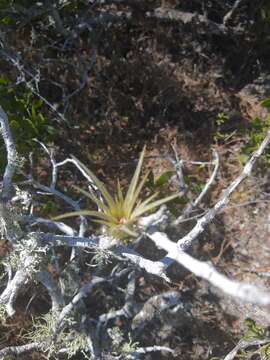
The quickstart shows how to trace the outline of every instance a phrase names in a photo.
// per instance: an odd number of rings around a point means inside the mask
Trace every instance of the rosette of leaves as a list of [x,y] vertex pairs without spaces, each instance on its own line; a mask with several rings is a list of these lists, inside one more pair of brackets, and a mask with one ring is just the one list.
[[142,166],[145,153],[145,146],[141,154],[138,163],[127,192],[124,194],[118,179],[117,184],[116,194],[111,195],[104,184],[96,177],[92,171],[87,168],[84,164],[74,157],[82,169],[92,180],[98,189],[102,197],[102,200],[98,199],[95,195],[75,186],[76,189],[87,197],[96,204],[100,211],[84,210],[73,212],[63,214],[54,218],[57,220],[70,217],[83,215],[92,217],[94,222],[104,225],[108,234],[117,239],[124,240],[130,237],[137,237],[136,226],[139,218],[155,208],[174,199],[180,195],[177,193],[158,200],[155,199],[158,195],[157,192],[142,200],[140,197],[143,187],[147,179],[149,172],[139,181]]

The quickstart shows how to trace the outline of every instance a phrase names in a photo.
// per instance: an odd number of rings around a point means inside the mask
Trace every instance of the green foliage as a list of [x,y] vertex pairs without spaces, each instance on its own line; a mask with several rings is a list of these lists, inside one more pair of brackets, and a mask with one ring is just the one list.
[[[245,163],[253,152],[257,150],[267,133],[270,128],[270,114],[267,117],[264,121],[259,118],[255,118],[250,122],[250,126],[248,134],[248,141],[244,147],[242,148],[242,152],[239,158],[242,163]],[[260,160],[268,166],[270,162],[270,152],[268,148],[261,157]],[[270,98],[267,98],[261,102],[261,106],[265,107],[268,111],[270,113]]]
[[270,6],[269,2],[265,1],[265,3],[261,10],[261,16],[263,21],[266,25],[270,26]]
[[[57,349],[56,348],[55,344],[54,344],[49,341],[53,335],[54,330],[56,321],[56,316],[50,312],[36,319],[33,319],[33,323],[32,330],[28,332],[24,336],[26,339],[31,341],[32,342],[44,343],[44,351],[48,352],[48,359],[50,359],[55,353]],[[45,342],[49,342],[47,346],[46,347]]]
[[6,111],[9,118],[9,123],[16,142],[17,149],[20,154],[24,154],[29,152],[36,146],[32,139],[37,138],[47,143],[53,139],[56,133],[55,129],[43,115],[41,110],[42,106],[42,100],[36,100],[31,91],[20,86],[14,87],[6,77],[0,75],[0,103],[4,110]]
[[131,337],[129,333],[128,338],[128,342],[125,341],[125,338],[123,332],[117,327],[113,327],[108,331],[112,342],[112,347],[113,351],[115,354],[119,354],[126,357],[128,355],[133,352],[138,348],[139,344],[139,342],[134,342]]
[[[249,341],[258,340],[266,340],[269,336],[268,330],[264,328],[257,324],[254,320],[250,319],[246,319],[245,322],[247,329],[244,335],[243,340]],[[236,359],[248,359],[252,358],[257,355],[261,359],[266,360],[270,360],[270,341],[268,344],[268,342],[264,345],[258,346],[258,348],[254,349],[254,347],[247,347],[246,349],[242,349],[236,357]]]
[[267,335],[267,331],[262,327],[257,324],[256,323],[255,321],[249,318],[245,320],[245,324],[247,328],[247,329],[244,335],[244,339],[248,340],[255,339],[264,339]]
[[42,204],[41,203],[40,213],[43,216],[53,216],[51,215],[55,214],[61,210],[61,205],[56,202],[57,201],[51,200],[47,200],[46,203]]
[[83,171],[90,177],[97,187],[102,195],[104,202],[100,200],[93,194],[76,187],[76,189],[87,197],[97,205],[100,211],[84,210],[65,214],[55,217],[56,220],[64,218],[82,215],[90,216],[94,218],[94,221],[105,226],[109,234],[113,237],[120,240],[138,236],[134,227],[139,217],[159,206],[178,197],[178,193],[161,199],[153,201],[157,196],[157,192],[142,201],[138,198],[148,177],[148,172],[139,183],[139,179],[145,152],[145,147],[142,152],[136,169],[125,197],[121,188],[120,181],[117,182],[117,190],[114,196],[110,194],[105,186],[86,166],[76,159]]
[[[242,153],[240,156],[240,162],[245,163],[250,156],[254,151],[258,149],[259,146],[263,140],[266,135],[267,132],[270,127],[270,114],[265,121],[260,120],[262,119],[257,118],[253,119],[250,124],[250,127],[248,135],[248,141],[246,145],[242,148]],[[261,160],[267,164],[269,164],[270,162],[270,154],[269,150],[266,150],[264,154],[261,156],[260,160]]]
[[131,337],[129,333],[129,341],[123,344],[121,348],[121,354],[123,354],[127,355],[137,350],[138,346],[139,346],[139,342],[134,342]]
[[[22,266],[27,266],[27,272],[30,274],[36,273],[39,269],[41,263],[47,251],[47,247],[40,247],[37,241],[34,237],[30,236],[26,238],[19,241],[14,245],[14,249],[6,260],[2,260],[2,263],[8,262],[12,269],[16,270]],[[31,262],[25,263],[26,259],[31,257]]]
[[214,134],[214,140],[217,144],[219,141],[223,142],[229,138],[232,134],[232,132],[227,133],[222,130],[222,126],[228,122],[229,118],[230,117],[226,114],[222,112],[218,114],[215,122],[216,130]]
[[33,329],[27,333],[24,337],[32,341],[41,342],[45,340],[50,338],[53,334],[54,329],[56,321],[56,316],[50,312],[46,314],[33,320]]
[[47,357],[49,359],[53,357],[57,359],[57,354],[59,349],[64,346],[66,350],[66,352],[68,359],[72,358],[76,353],[81,352],[86,360],[90,358],[86,354],[89,348],[87,337],[84,333],[80,333],[70,327],[74,324],[74,320],[72,318],[68,318],[63,321],[65,321],[67,330],[63,330],[58,333],[56,342],[52,342],[51,339],[53,338],[56,324],[58,319],[57,314],[53,314],[52,312],[48,312],[48,313],[40,317],[33,319],[33,323],[32,330],[23,336],[29,340],[33,342],[44,343],[44,351],[48,352]]
[[159,177],[155,178],[153,171],[150,171],[149,174],[146,184],[146,185],[151,191],[161,190],[161,188],[168,185],[172,177],[175,173],[174,171],[166,171],[162,173]]
[[267,98],[261,102],[261,106],[266,107],[264,108],[270,109],[270,97],[268,98]]
[[[269,336],[268,330],[264,328],[259,325],[253,320],[248,318],[245,321],[246,330],[243,337],[240,341],[239,344],[243,343],[243,348],[238,350],[238,353],[234,357],[235,360],[244,360],[253,359],[270,360],[270,341],[265,344],[253,346],[252,342],[257,340],[260,341],[268,340]],[[219,357],[215,357],[210,360],[221,360]],[[247,346],[250,342],[251,345]]]
[[[63,340],[67,351],[68,359],[80,352],[83,354],[85,359],[90,359],[86,354],[89,350],[89,345],[87,337],[84,333],[80,333],[74,330],[72,330],[66,334]],[[64,340],[68,339],[68,341]]]

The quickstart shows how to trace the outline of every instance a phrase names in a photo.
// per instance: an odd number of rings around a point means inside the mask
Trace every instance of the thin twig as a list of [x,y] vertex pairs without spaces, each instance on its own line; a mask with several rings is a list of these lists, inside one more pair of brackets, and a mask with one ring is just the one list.
[[209,191],[214,182],[218,172],[219,166],[219,158],[218,154],[215,149],[214,151],[213,149],[213,159],[212,164],[214,165],[214,169],[211,176],[206,183],[204,187],[196,199],[188,204],[186,208],[184,209],[182,214],[175,220],[173,224],[174,226],[178,225],[189,216],[193,209],[197,207],[198,205]]
[[179,248],[183,250],[189,248],[193,241],[204,231],[206,227],[227,205],[230,200],[230,196],[248,176],[250,176],[252,170],[256,162],[261,156],[270,142],[270,129],[265,138],[259,147],[257,151],[256,150],[244,167],[242,172],[240,174],[223,192],[223,194],[220,199],[215,205],[214,207],[207,211],[207,212],[203,217],[198,220],[196,224],[193,228],[187,235],[180,239],[179,239],[177,243]]

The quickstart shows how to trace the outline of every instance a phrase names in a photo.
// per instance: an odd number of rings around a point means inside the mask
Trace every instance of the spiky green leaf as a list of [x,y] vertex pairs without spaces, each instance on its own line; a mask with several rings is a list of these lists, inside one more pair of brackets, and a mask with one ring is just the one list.
[[134,216],[138,217],[151,210],[159,206],[163,205],[163,204],[172,200],[180,196],[180,193],[177,193],[164,198],[153,202],[147,205],[143,206],[141,206],[141,208],[134,211]]
[[128,217],[130,217],[136,203],[144,185],[148,177],[149,173],[148,171],[143,178],[140,183],[137,187],[133,195],[130,200],[127,204],[125,204],[127,207],[126,212],[127,210]]
[[131,201],[134,196],[134,194],[136,190],[142,165],[145,153],[146,146],[145,148],[145,145],[142,151],[135,171],[132,179],[128,190],[125,198],[124,205],[127,210]]
[[77,160],[76,161],[84,172],[88,175],[97,187],[106,201],[109,206],[113,206],[114,205],[114,201],[110,194],[109,193],[105,185],[95,176],[93,172],[89,169],[74,156],[71,157],[75,160]]
[[78,216],[89,216],[103,219],[107,221],[112,221],[114,218],[110,215],[103,212],[94,211],[86,210],[78,210],[80,211],[76,211],[63,214],[52,218],[52,220],[59,220],[65,218],[73,217]]
[[95,195],[88,192],[83,189],[78,187],[74,185],[73,187],[78,191],[87,197],[97,205],[98,207],[99,208],[105,211],[109,209],[108,208],[102,201],[98,199]]

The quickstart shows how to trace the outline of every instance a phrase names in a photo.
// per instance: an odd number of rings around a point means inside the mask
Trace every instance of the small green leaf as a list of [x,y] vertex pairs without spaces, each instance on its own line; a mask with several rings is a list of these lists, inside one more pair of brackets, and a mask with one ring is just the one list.
[[168,184],[169,180],[170,180],[174,173],[173,171],[166,171],[155,180],[155,186],[158,187],[162,186],[166,184]]
[[266,108],[270,108],[270,97],[266,99],[261,102],[261,106],[265,107]]
[[38,130],[34,124],[30,119],[24,119],[24,123],[28,125],[24,125],[29,129],[27,130],[31,133],[29,134],[33,133],[33,136],[38,136],[39,134]]
[[242,165],[243,164],[244,164],[248,161],[249,157],[249,156],[245,154],[241,154],[239,157],[239,159]]
[[154,175],[153,171],[151,170],[148,176],[148,178],[146,184],[146,185],[149,189],[154,190],[155,186],[155,182]]
[[48,134],[53,135],[57,134],[56,133],[56,129],[52,126],[48,125],[47,124],[46,129],[48,133]]
[[4,76],[0,76],[0,85],[5,85],[5,86],[9,84],[9,80],[5,77]]

